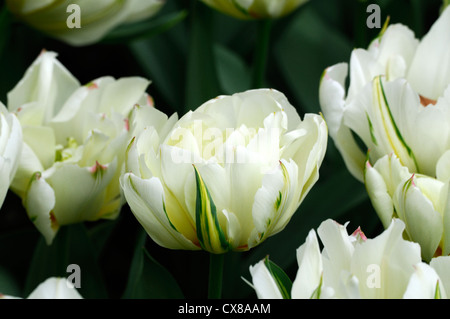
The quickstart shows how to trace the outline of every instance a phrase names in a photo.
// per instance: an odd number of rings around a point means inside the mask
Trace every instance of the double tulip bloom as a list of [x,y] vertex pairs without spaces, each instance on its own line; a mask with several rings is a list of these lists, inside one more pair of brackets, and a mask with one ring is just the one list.
[[147,124],[146,118],[157,118],[145,109],[131,121],[141,132],[131,142],[126,153],[126,173],[122,176],[121,183],[127,201],[132,211],[152,239],[161,246],[173,249],[204,250],[214,253],[223,253],[230,250],[243,251],[250,249],[283,229],[318,178],[320,166],[326,150],[327,128],[323,119],[319,115],[309,114],[302,120],[283,94],[275,90],[263,89],[247,91],[230,96],[221,96],[205,103],[194,111],[190,111],[178,120],[175,115],[165,121],[159,120],[157,126]]
[[266,259],[249,268],[252,276],[252,285],[260,299],[270,298],[279,299],[283,297],[289,297],[293,299],[326,299],[330,298],[345,299],[405,299],[447,298],[450,294],[450,256],[433,258],[429,264],[422,262],[421,257],[420,246],[416,243],[403,239],[404,223],[398,219],[394,219],[386,230],[378,236],[369,240],[359,228],[351,234],[347,233],[346,225],[341,225],[332,220],[323,221],[317,231],[323,245],[321,250],[315,229],[310,231],[305,242],[297,250],[298,271],[295,279],[290,287],[281,284],[280,277],[275,275],[270,264]]
[[149,82],[142,78],[135,77],[116,79],[109,77],[99,78],[82,86],[56,58],[56,54],[52,52],[43,52],[28,69],[23,77],[8,95],[8,109],[19,119],[23,132],[23,145],[16,141],[17,147],[21,144],[22,150],[17,170],[10,188],[21,197],[30,219],[50,245],[60,226],[86,221],[93,221],[103,218],[111,219],[116,217],[124,202],[120,189],[119,178],[123,171],[125,150],[132,133],[128,117],[135,104],[147,105],[149,99],[145,92]]
[[[344,90],[348,67],[345,62],[326,68],[320,86],[320,103],[332,137],[348,168],[354,176],[365,183],[374,206],[386,228],[392,217],[400,217],[406,223],[406,236],[422,245],[423,257],[428,260],[435,255],[449,255],[450,249],[445,234],[450,232],[447,220],[450,209],[448,202],[448,184],[450,175],[450,8],[446,8],[421,42],[415,38],[413,32],[403,25],[390,25],[379,37],[373,41],[367,50],[357,49],[352,52],[350,63],[350,79],[348,91]],[[364,149],[360,148],[362,142]]]
[[268,0],[201,0],[211,7],[236,18],[245,20],[250,19],[256,19],[279,18],[290,13],[306,2],[308,0],[278,0],[276,1]]
[[[53,37],[75,46],[88,45],[96,42],[103,38],[107,33],[116,27],[148,18],[156,14],[164,4],[166,0],[99,0],[93,1],[73,0],[69,1],[51,0],[7,0],[6,3],[10,11],[17,17],[36,29],[41,31]],[[77,18],[80,25],[74,26],[70,24],[75,22]],[[80,15],[71,19],[71,13]]]

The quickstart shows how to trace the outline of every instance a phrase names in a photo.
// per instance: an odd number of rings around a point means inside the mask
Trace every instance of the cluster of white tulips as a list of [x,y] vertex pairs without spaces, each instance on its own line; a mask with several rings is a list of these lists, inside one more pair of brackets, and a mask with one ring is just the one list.
[[[147,92],[150,80],[140,77],[116,78],[105,76],[81,84],[58,59],[55,52],[42,51],[0,106],[0,206],[9,189],[20,197],[30,220],[50,246],[61,227],[71,224],[117,218],[124,204],[128,206],[154,243],[169,249],[204,250],[212,254],[249,250],[283,230],[319,178],[319,171],[327,149],[327,139],[329,134],[353,176],[365,184],[368,195],[386,231],[374,238],[367,238],[360,228],[349,235],[347,227],[332,220],[325,220],[317,230],[323,249],[313,229],[297,251],[298,271],[294,282],[287,283],[274,274],[272,261],[267,258],[250,267],[251,280],[246,280],[260,298],[445,298],[450,295],[450,100],[450,8],[446,8],[424,38],[419,40],[404,24],[388,25],[367,49],[354,49],[349,62],[327,67],[320,82],[319,100],[323,115],[308,113],[301,117],[285,95],[274,89],[254,89],[212,99],[181,116],[162,113]],[[95,42],[116,26],[145,18],[159,11],[164,1],[92,1],[85,17],[90,23],[76,31],[60,26],[66,4],[60,1],[7,1],[12,12],[30,25],[71,44],[83,45]],[[277,18],[292,11],[306,1],[203,1],[209,6],[241,19]],[[82,298],[63,278],[48,278],[28,298]],[[85,6],[85,1],[73,1]]]

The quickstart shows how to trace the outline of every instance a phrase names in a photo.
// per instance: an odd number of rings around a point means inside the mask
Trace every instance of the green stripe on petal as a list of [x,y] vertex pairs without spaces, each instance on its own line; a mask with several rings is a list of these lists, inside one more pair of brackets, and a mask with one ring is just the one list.
[[[374,93],[382,120],[383,127],[385,131],[388,142],[392,149],[399,158],[403,165],[407,166],[415,171],[419,172],[419,168],[417,162],[413,153],[411,149],[407,144],[404,139],[395,121],[390,108],[381,79],[381,76],[377,76],[374,80]],[[413,165],[415,167],[410,167]]]
[[366,112],[366,116],[368,123],[371,139],[375,146],[376,145],[377,147],[378,143],[374,132],[374,128],[372,123],[367,113]]
[[194,166],[197,187],[196,208],[196,221],[197,235],[202,249],[212,253],[224,253],[231,249],[230,245],[223,232],[220,226],[216,211],[216,207],[207,188],[196,167]]
[[266,267],[269,271],[271,275],[276,283],[281,294],[284,300],[285,299],[291,299],[292,282],[287,275],[279,266],[274,263],[267,257],[264,259],[264,263]]

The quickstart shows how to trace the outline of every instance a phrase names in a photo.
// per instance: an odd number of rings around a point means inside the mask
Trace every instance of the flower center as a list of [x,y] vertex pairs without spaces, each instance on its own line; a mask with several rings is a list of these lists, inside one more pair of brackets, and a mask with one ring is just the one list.
[[66,147],[64,147],[60,144],[59,143],[56,147],[55,156],[55,162],[63,162],[68,160],[73,157],[78,146],[78,144],[74,138],[72,137],[68,137]]

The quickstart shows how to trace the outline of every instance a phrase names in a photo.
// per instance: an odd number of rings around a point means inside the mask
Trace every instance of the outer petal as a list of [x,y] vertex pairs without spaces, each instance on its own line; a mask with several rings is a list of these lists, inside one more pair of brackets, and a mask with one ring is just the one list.
[[27,299],[83,299],[75,287],[65,278],[61,278],[51,277],[46,280],[33,290]]
[[[387,228],[391,222],[391,220],[394,214],[394,208],[392,199],[392,195],[388,191],[386,183],[381,174],[367,162],[366,165],[364,180],[367,191],[372,204],[380,219],[384,227]],[[383,160],[384,159],[380,159],[377,163]]]
[[450,256],[439,256],[441,257],[434,258],[430,261],[430,265],[436,272],[439,277],[440,280],[439,285],[440,287],[445,289],[445,294],[446,292],[447,297],[450,296]]
[[297,249],[297,259],[299,267],[296,277],[293,283],[291,295],[293,299],[306,299],[311,297],[316,289],[318,288],[321,282],[323,271],[322,258],[317,237],[314,230],[311,230],[308,235],[304,244]]
[[[56,165],[44,173],[48,183],[54,189],[56,200],[54,211],[55,217],[60,225],[64,225],[86,221],[94,221],[112,213],[111,211],[104,211],[104,207],[108,207],[108,203],[105,202],[106,189],[116,173],[117,165],[117,161],[116,160],[103,166],[98,162],[91,167],[81,167],[72,164]],[[120,210],[120,207],[115,208]]]
[[[402,236],[405,226],[403,222],[398,219],[394,219],[389,227],[381,234],[375,238],[367,240],[360,244],[356,244],[351,266],[351,271],[359,279],[360,285],[360,290],[362,298],[379,298],[384,299],[401,298],[408,284],[410,276],[413,272],[413,266],[421,262],[420,251],[420,246],[416,243],[404,240]],[[372,285],[368,285],[369,281]]]
[[270,273],[270,272],[265,265],[264,260],[262,260],[253,266],[250,266],[250,272],[252,276],[252,280],[254,288],[259,299],[282,299],[282,295],[278,288],[277,284]]
[[40,171],[44,171],[44,168],[41,163],[39,159],[30,147],[24,142],[22,146],[22,151],[20,156],[18,160],[18,167],[15,175],[13,180],[11,184],[11,189],[15,192],[22,197],[26,191],[29,184],[30,179],[35,172]]
[[421,41],[417,49],[413,60],[411,64],[409,73],[407,78],[415,90],[424,97],[435,100],[442,95],[444,91],[448,86],[450,82],[450,34],[448,31],[450,28],[450,9],[448,6],[433,25],[428,33]]
[[27,211],[27,213],[30,219],[45,238],[47,245],[51,244],[60,226],[54,216],[53,210],[56,202],[54,190],[52,188],[42,177],[40,173],[36,173],[32,178],[26,193],[24,201],[24,205]]
[[345,102],[345,92],[344,85],[347,74],[347,64],[341,63],[326,69],[323,77],[320,83],[319,94],[320,103],[325,119],[327,123],[330,136],[332,137],[336,146],[340,152],[351,174],[361,181],[363,180],[363,170],[365,159],[365,154],[361,151],[354,138],[350,130],[344,123],[344,112],[346,107]]
[[[56,53],[52,52],[43,52],[33,63],[27,70],[24,76],[8,94],[8,107],[10,111],[18,111],[22,108],[25,108],[27,103],[35,102],[36,112],[30,120],[32,122],[26,124],[39,124],[46,123],[58,110],[71,93],[79,86],[79,83],[65,67],[56,59]],[[17,115],[21,118],[20,111]],[[24,124],[21,120],[22,126]]]
[[322,278],[327,285],[337,289],[340,285],[342,271],[349,271],[350,269],[351,259],[354,251],[354,247],[351,239],[350,239],[346,230],[346,226],[338,224],[338,223],[329,219],[321,223],[318,229],[318,233],[324,247],[322,252],[324,273]]
[[155,242],[164,247],[172,249],[181,249],[198,250],[200,247],[191,242],[176,229],[169,219],[165,211],[165,199],[163,187],[159,179],[154,177],[147,180],[141,179],[132,174],[128,173],[121,177],[121,185],[128,203],[133,213],[149,235]]
[[399,217],[406,222],[406,230],[412,240],[416,241],[421,245],[423,258],[428,261],[432,258],[441,240],[443,232],[443,216],[437,210],[431,201],[424,194],[414,181],[414,176],[403,184],[399,185],[393,199]]
[[436,166],[436,178],[444,182],[450,180],[450,150],[447,150],[440,158]]
[[414,266],[414,272],[411,277],[404,295],[403,298],[406,299],[432,299],[437,297],[441,298],[446,299],[446,293],[444,289],[440,283],[440,279],[438,275],[434,269],[425,263],[420,263]]

